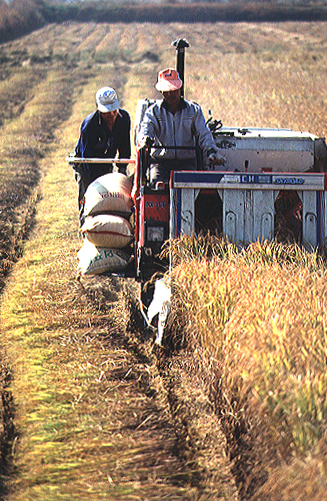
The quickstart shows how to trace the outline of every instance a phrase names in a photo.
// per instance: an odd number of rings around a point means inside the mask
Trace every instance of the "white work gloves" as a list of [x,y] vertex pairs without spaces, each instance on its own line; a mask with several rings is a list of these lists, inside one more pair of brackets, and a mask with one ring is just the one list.
[[144,148],[142,147],[151,148],[154,143],[154,139],[153,139],[148,136],[143,136],[139,142],[139,148]]
[[226,162],[226,158],[220,155],[215,151],[213,150],[209,150],[208,153],[208,159],[210,167],[212,167],[215,165],[224,165]]

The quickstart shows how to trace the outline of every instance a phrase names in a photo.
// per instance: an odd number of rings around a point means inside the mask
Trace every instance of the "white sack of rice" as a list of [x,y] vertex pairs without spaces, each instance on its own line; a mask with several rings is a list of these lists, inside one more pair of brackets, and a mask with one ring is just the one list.
[[89,241],[98,247],[119,248],[126,247],[133,239],[133,234],[131,224],[127,220],[122,217],[113,215],[102,214],[91,217],[87,217],[81,229],[81,231],[87,239]]
[[124,251],[119,249],[99,248],[95,246],[89,241],[85,240],[82,248],[77,253],[79,261],[78,270],[78,275],[95,275],[108,272],[116,273],[124,271],[129,261],[129,255]]
[[120,173],[109,173],[98,178],[89,185],[85,193],[84,200],[84,216],[102,213],[118,212],[125,213],[130,213],[133,205],[133,201],[131,197],[132,181],[128,176]]

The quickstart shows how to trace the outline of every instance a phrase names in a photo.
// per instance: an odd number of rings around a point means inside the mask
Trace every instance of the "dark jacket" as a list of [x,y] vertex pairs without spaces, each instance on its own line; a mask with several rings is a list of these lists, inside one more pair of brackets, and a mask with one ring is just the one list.
[[[131,121],[128,112],[120,108],[112,131],[109,129],[98,110],[86,117],[81,125],[80,137],[75,149],[76,156],[84,158],[114,158],[118,152],[118,158],[130,158],[131,153],[130,134]],[[97,178],[107,173],[112,171],[112,164],[81,164],[80,168],[87,184],[89,184]],[[122,164],[122,171],[127,167]]]

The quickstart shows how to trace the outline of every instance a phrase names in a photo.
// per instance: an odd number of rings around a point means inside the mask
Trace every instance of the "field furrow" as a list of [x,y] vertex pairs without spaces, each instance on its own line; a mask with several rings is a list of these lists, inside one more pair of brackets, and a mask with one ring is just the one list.
[[33,69],[28,67],[14,73],[11,78],[7,78],[6,80],[0,81],[0,127],[5,120],[14,118],[21,114],[24,109],[26,104],[34,96],[34,88],[46,75],[45,71]]
[[88,33],[87,34],[84,38],[79,45],[79,50],[84,51],[86,50],[91,52],[91,51],[95,50],[99,43],[99,41],[103,39],[106,35],[109,30],[110,32],[110,26],[106,24],[100,25],[96,25],[96,23],[93,27],[93,30]]

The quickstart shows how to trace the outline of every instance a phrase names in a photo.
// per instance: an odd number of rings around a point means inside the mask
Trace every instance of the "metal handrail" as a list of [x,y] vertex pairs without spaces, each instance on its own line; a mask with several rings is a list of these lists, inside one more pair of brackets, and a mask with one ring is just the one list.
[[105,158],[91,158],[71,157],[69,156],[65,158],[67,162],[75,164],[78,163],[104,163],[102,164],[109,163],[124,164],[135,163],[135,159],[127,159]]

